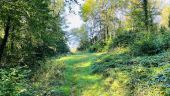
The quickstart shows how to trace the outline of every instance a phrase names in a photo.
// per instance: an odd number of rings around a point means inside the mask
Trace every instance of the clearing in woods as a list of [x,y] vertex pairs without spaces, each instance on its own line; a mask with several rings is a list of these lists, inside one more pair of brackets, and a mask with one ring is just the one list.
[[66,84],[65,84],[61,87],[60,88],[66,92],[68,96],[98,96],[103,95],[101,96],[108,94],[104,88],[102,82],[102,76],[100,75],[95,74],[91,74],[91,64],[93,64],[94,60],[95,62],[97,58],[101,56],[102,53],[79,53],[81,54],[70,55],[59,59],[64,62],[66,66],[65,75]]

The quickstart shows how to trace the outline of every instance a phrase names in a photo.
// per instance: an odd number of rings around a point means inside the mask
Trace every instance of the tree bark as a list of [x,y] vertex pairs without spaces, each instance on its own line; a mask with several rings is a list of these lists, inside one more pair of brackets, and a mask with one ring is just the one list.
[[0,62],[1,62],[3,55],[4,50],[6,46],[8,40],[10,28],[10,22],[11,24],[10,20],[11,22],[10,17],[9,18],[8,16],[7,21],[5,25],[4,32],[4,37],[2,41],[2,44],[0,46]]
[[170,16],[169,14],[168,21],[168,26],[170,29]]
[[143,0],[143,6],[145,18],[145,24],[147,31],[148,29],[149,22],[148,17],[148,0]]
[[106,41],[110,39],[107,38],[111,38],[109,36],[109,28],[107,24],[106,31],[106,36],[107,34],[106,39]]
[[12,27],[11,36],[11,47],[10,45],[11,49],[11,53],[15,52],[14,51],[14,44],[15,32],[14,34],[15,30],[14,32],[14,27]]

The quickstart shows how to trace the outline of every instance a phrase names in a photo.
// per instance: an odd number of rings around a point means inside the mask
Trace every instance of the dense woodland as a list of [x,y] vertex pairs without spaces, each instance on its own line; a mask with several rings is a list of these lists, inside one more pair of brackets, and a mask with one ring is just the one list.
[[[170,1],[165,0],[85,0],[84,3],[80,3],[79,0],[0,0],[0,96],[170,96]],[[68,45],[68,32],[64,31],[64,29],[67,25],[64,17],[64,13],[67,7],[71,13],[74,6],[79,6],[81,10],[80,10],[79,14],[84,22],[80,28],[71,29],[69,33],[79,39],[79,45],[76,52],[70,52],[71,49]]]

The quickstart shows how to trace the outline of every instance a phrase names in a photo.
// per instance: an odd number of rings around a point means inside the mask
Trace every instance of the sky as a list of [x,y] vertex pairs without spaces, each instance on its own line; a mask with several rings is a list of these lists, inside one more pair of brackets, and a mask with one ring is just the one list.
[[[80,5],[76,4],[75,4],[71,6],[72,10],[70,13],[69,8],[66,7],[65,12],[65,13],[64,17],[66,21],[66,26],[67,24],[68,28],[63,29],[69,33],[67,34],[71,34],[73,32],[71,30],[76,28],[80,28],[84,22],[83,21],[81,18],[80,13],[79,15],[80,9]],[[79,43],[79,38],[72,35],[69,35],[68,40],[68,45],[72,51],[72,49],[76,49],[78,47]],[[79,0],[77,1],[81,4],[83,4],[83,0]]]
[[[65,17],[68,28],[65,30],[71,30],[72,29],[82,27],[80,26],[84,23],[83,22],[81,18],[79,14],[78,16],[77,12],[76,14],[72,13],[70,13]],[[78,13],[79,9],[75,7],[76,8],[73,10],[77,10]]]
[[[66,29],[68,31],[72,29],[81,27],[82,23],[83,25],[83,20],[81,18],[79,14],[80,10],[80,5],[76,4],[75,4],[71,6],[72,10],[72,12],[69,12],[69,8],[66,8],[65,13],[66,14],[65,17],[67,25],[68,26],[70,27]],[[81,4],[83,4],[83,0],[79,0],[77,1]]]
[[161,0],[162,2],[166,4],[170,4],[170,0]]

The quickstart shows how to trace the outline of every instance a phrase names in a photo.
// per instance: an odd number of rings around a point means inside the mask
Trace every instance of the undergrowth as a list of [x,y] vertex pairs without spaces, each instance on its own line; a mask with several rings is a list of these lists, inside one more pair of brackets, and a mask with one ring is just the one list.
[[105,86],[112,96],[169,96],[170,94],[170,51],[164,52],[156,55],[148,56],[139,56],[135,57],[132,55],[130,55],[127,48],[118,48],[113,51],[113,53],[109,53],[105,54],[94,63],[91,68],[91,72],[94,74],[102,74],[104,77]]
[[23,66],[25,67],[17,67],[5,69],[0,69],[0,96],[66,96],[64,92],[57,90],[56,89],[63,84],[64,84],[64,74],[65,66],[63,62],[59,62],[56,58],[51,58],[53,59],[48,59],[45,63],[41,62],[41,64],[40,68],[33,72],[30,71],[32,70],[27,70],[30,68]]

